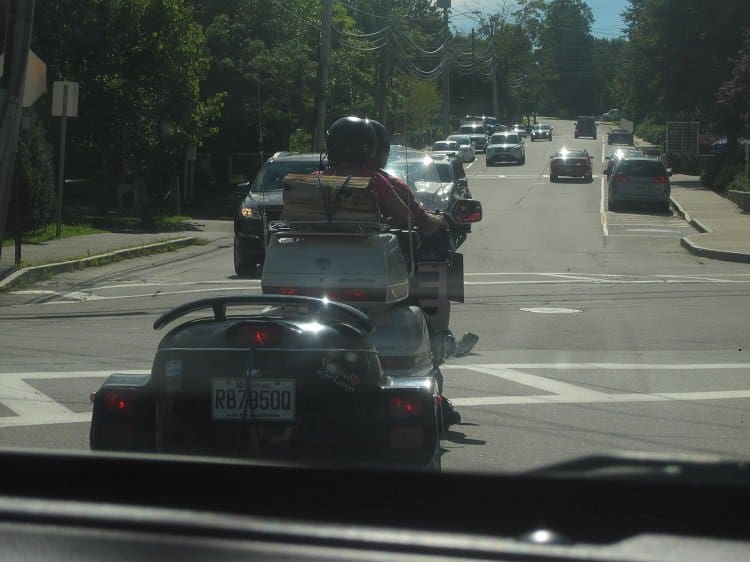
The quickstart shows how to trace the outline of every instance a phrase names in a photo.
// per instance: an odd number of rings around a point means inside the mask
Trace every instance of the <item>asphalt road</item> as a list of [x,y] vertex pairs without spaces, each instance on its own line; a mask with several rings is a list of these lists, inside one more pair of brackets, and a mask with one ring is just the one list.
[[[526,165],[485,166],[483,154],[467,169],[471,191],[483,203],[484,217],[464,247],[467,303],[454,306],[452,323],[457,334],[470,329],[481,336],[471,356],[453,360],[445,367],[446,391],[464,418],[444,439],[443,467],[448,470],[522,470],[586,455],[618,451],[687,452],[747,457],[750,434],[750,321],[745,311],[750,293],[750,266],[695,257],[680,247],[679,237],[693,229],[681,218],[643,208],[608,213],[601,175],[604,125],[599,127],[599,139],[573,139],[573,122],[550,121],[554,128],[552,142],[526,142]],[[0,296],[0,445],[87,449],[89,398],[107,372],[148,370],[160,335],[150,328],[157,315],[190,299],[230,292],[259,291],[259,281],[233,276],[231,223],[227,223],[227,237],[213,244],[59,276],[26,290]],[[586,147],[594,157],[594,181],[568,180],[549,183],[548,156],[561,147]]]

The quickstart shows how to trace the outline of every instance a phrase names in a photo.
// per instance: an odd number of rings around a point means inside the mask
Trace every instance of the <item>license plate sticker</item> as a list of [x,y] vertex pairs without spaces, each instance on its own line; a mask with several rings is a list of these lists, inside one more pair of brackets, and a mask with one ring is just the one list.
[[294,379],[261,379],[229,378],[213,378],[211,392],[212,416],[213,420],[245,420],[291,422],[295,421],[296,409],[296,385]]

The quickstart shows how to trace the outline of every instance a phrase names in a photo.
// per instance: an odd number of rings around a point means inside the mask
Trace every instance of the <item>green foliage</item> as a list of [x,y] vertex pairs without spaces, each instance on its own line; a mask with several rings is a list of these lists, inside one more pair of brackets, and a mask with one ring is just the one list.
[[71,150],[86,156],[70,155],[91,165],[108,162],[114,173],[120,172],[117,164],[127,155],[143,169],[156,165],[162,167],[175,160],[189,144],[199,144],[215,130],[211,125],[221,109],[221,94],[208,99],[201,99],[200,85],[208,70],[210,61],[202,29],[195,21],[192,8],[182,0],[41,0],[35,10],[35,50],[47,62],[50,78],[73,80],[80,83],[79,117],[71,121],[68,142]]
[[736,175],[728,185],[726,190],[750,191],[750,177],[743,172]]
[[631,118],[638,121],[649,115],[659,122],[687,119],[727,124],[736,121],[736,114],[732,116],[716,102],[717,91],[721,84],[731,78],[732,58],[736,56],[741,47],[743,28],[740,22],[750,22],[750,3],[745,0],[727,0],[721,3],[720,9],[713,3],[702,0],[629,0],[630,4],[624,13],[628,39],[622,63],[619,67],[617,84],[621,94],[621,109]]
[[664,147],[666,139],[666,125],[655,123],[651,121],[646,121],[646,122],[635,125],[635,134],[636,136],[645,140],[652,144]]
[[299,152],[303,153],[312,151],[312,135],[305,131],[299,129],[290,136],[289,145],[289,151],[294,152]]
[[[720,170],[711,187],[718,192],[725,192],[738,176],[744,176],[744,166],[738,165],[727,164]],[[739,181],[741,186],[741,178]]]
[[43,227],[53,220],[56,204],[56,194],[52,148],[45,136],[45,131],[42,123],[35,111],[26,109],[24,118],[26,125],[22,126],[19,137],[17,171],[20,172],[22,217],[22,227],[25,232],[33,231]]

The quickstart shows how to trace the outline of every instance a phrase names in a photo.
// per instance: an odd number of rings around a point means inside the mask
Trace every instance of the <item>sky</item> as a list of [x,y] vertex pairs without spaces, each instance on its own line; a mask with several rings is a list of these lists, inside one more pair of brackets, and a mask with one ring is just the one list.
[[[627,5],[627,0],[584,0],[592,9],[595,21],[592,26],[592,34],[597,37],[606,38],[611,38],[622,36],[622,30],[623,24],[620,14]],[[460,31],[467,31],[477,24],[475,16],[471,14],[457,15],[462,12],[471,11],[479,11],[486,14],[496,13],[501,10],[504,0],[451,0],[452,12],[451,23]],[[508,4],[513,4],[512,0],[508,0]]]

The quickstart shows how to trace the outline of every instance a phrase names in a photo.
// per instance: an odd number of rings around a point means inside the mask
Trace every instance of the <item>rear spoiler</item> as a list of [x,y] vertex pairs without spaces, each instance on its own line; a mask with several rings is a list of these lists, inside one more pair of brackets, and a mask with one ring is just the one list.
[[159,330],[166,325],[192,312],[205,309],[212,309],[215,320],[225,320],[227,305],[308,305],[309,315],[349,321],[357,328],[366,332],[372,331],[373,325],[368,316],[359,310],[346,304],[311,297],[282,295],[243,295],[241,296],[229,296],[198,300],[184,304],[162,315],[155,321],[153,326],[155,330]]

